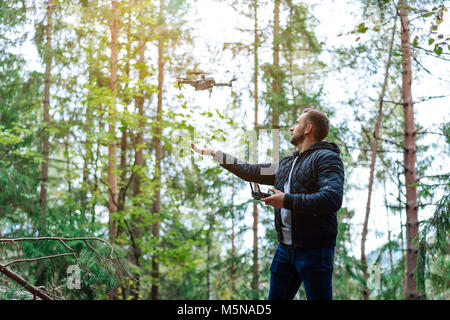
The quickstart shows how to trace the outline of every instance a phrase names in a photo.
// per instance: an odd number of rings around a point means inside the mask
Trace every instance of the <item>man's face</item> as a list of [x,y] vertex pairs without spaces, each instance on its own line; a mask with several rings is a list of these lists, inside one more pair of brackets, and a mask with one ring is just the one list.
[[296,121],[296,123],[290,128],[290,132],[291,136],[290,143],[296,146],[304,141],[306,134],[307,133],[311,131],[310,125],[307,124],[306,119],[306,114],[302,114]]

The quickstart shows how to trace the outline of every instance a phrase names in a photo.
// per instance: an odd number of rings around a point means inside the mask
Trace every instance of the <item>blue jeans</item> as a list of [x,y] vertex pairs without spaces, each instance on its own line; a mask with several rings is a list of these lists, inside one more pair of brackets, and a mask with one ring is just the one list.
[[332,280],[334,253],[334,247],[328,248],[307,249],[297,248],[292,246],[279,243],[270,268],[271,274],[270,281],[269,300],[292,300],[303,281],[306,294],[308,300],[332,300]]

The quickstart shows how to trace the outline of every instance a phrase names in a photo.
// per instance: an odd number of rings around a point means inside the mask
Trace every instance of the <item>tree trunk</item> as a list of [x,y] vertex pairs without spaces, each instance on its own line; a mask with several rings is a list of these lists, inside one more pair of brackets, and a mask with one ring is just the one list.
[[[120,161],[119,168],[121,173],[119,178],[120,184],[119,182],[120,187],[118,191],[117,211],[122,211],[125,209],[126,195],[128,187],[127,176],[127,163],[128,137],[129,129],[126,120],[122,121],[120,149]],[[131,33],[132,20],[130,16],[127,22],[126,52],[127,56],[124,70],[126,79],[130,79],[130,61],[132,58],[132,53],[131,44],[133,40]],[[133,293],[135,292],[133,283],[128,281],[120,284],[121,290],[121,297],[124,301],[128,299],[127,293],[134,297]],[[131,101],[127,94],[127,91],[129,87],[129,81],[127,80],[124,85],[124,97],[123,101],[125,106],[124,110],[127,111]],[[124,230],[124,227],[118,226],[116,230],[116,238],[120,237]],[[134,237],[131,235],[132,248],[134,248]],[[127,257],[133,261],[134,261],[134,251],[132,257],[132,258]],[[129,287],[130,291],[126,291]],[[127,231],[131,233],[131,230]]]
[[211,209],[212,210],[208,210],[207,216],[208,228],[206,236],[207,253],[206,270],[206,282],[207,280],[206,287],[207,290],[206,295],[206,299],[209,300],[212,298],[211,295],[212,290],[211,289],[211,269],[212,259],[213,241],[215,226],[215,221],[216,213]]
[[206,271],[206,275],[207,285],[206,283],[207,289],[206,296],[206,300],[210,300],[211,296],[211,284],[210,279],[211,267],[210,269],[211,261],[211,248],[212,242],[211,238],[212,228],[212,217],[213,213],[208,212],[209,216],[208,218],[209,222],[209,226],[207,234],[207,252]]
[[279,17],[280,7],[280,0],[275,0],[274,5],[274,16],[273,39],[273,67],[272,71],[273,75],[272,84],[272,100],[271,98],[272,109],[272,163],[278,164],[279,160],[279,121],[280,101],[279,97],[281,89],[280,76],[280,67],[279,63],[280,57],[280,31],[279,33],[280,25]]
[[[272,99],[273,104],[272,109],[272,129],[279,129],[279,97],[280,89],[281,85],[279,81],[280,79],[279,75],[280,71],[279,61],[280,59],[280,44],[279,33],[280,23],[279,18],[280,4],[280,0],[275,0],[274,7],[274,18],[273,41],[273,62],[274,78],[272,82],[272,86],[273,94],[274,99]],[[274,156],[276,152],[275,147],[276,147],[275,143],[276,139],[273,140],[274,144],[273,154]]]
[[[121,144],[120,142],[121,147],[120,154],[120,163],[119,167],[121,171],[120,180],[121,187],[119,188],[118,199],[118,211],[124,210],[126,198],[126,186],[124,183],[126,180],[126,171],[127,159],[126,154],[128,146],[128,127],[125,123],[122,129]],[[119,230],[117,230],[116,236],[120,235],[119,234]]]
[[394,272],[394,267],[392,251],[391,236],[391,231],[389,223],[389,213],[387,197],[386,181],[385,172],[383,174],[384,200],[384,205],[386,209],[387,225],[388,238],[389,248],[388,246],[389,253],[390,269],[392,275]]
[[82,176],[83,178],[82,183],[81,204],[81,209],[82,215],[85,219],[86,218],[87,200],[87,192],[89,184],[88,169],[88,156],[86,153],[84,161],[83,162]]
[[[404,274],[402,279],[403,289],[403,295],[406,296],[406,274],[405,270],[406,260],[404,234],[404,226],[402,214],[402,210],[399,210],[400,228],[400,238],[401,252],[402,256],[401,261],[403,268],[403,270]],[[397,197],[398,205],[399,207],[403,205],[402,198],[401,188],[400,187],[402,183],[400,177],[401,177],[401,173],[398,169],[397,172],[397,178],[398,192]]]
[[[164,64],[163,47],[164,43],[162,38],[164,34],[160,33],[158,43],[158,97],[156,117],[155,144],[155,173],[154,177],[156,182],[155,193],[155,200],[153,206],[153,213],[158,216],[161,211],[161,170],[162,148],[162,141],[161,137],[162,131],[161,127],[162,113],[162,100],[163,92],[164,70]],[[152,276],[153,280],[152,285],[152,299],[154,300],[158,299],[159,283],[159,256],[155,253],[152,258]],[[159,239],[159,228],[160,224],[159,217],[153,226],[152,234],[155,239]],[[164,27],[164,17],[163,12],[164,4],[164,0],[160,0],[160,28]]]
[[[136,139],[135,162],[136,167],[140,168],[144,165],[143,150],[144,139],[143,138],[143,129],[145,125],[144,120],[144,91],[141,86],[139,90],[139,94],[136,98],[136,107],[138,111],[139,119],[138,133]],[[145,62],[145,24],[143,21],[142,12],[143,8],[141,8],[140,17],[139,48],[139,57],[138,61],[139,65],[139,79],[141,84],[143,84],[145,79],[145,72],[144,68]],[[134,247],[134,257],[136,266],[140,267],[140,259],[142,251],[138,242],[142,237],[142,231],[140,225],[142,222],[142,217],[138,215],[134,222],[133,232],[133,236],[135,240]],[[134,178],[133,185],[133,194],[136,198],[141,192],[141,174],[137,173]],[[137,281],[136,285],[133,285],[132,295],[137,299],[139,298],[140,286],[139,282],[140,278],[139,273],[135,273],[134,276]]]
[[[72,181],[70,176],[71,176],[71,168],[70,153],[69,142],[70,138],[69,135],[69,131],[68,129],[65,133],[65,138],[64,145],[66,156],[66,179],[68,184],[67,188],[68,187],[67,191],[69,196],[73,195],[72,194]],[[69,206],[68,210],[69,218],[70,219],[72,219],[72,206]]]
[[[234,299],[234,296],[236,292],[236,256],[235,235],[235,219],[233,214],[232,216],[232,223],[231,244],[231,269],[230,267],[231,275],[231,299]],[[234,189],[233,191],[233,196],[234,194]]]
[[[370,170],[368,190],[368,196],[366,206],[366,211],[362,234],[361,247],[361,261],[363,269],[363,273],[366,280],[367,281],[369,277],[367,270],[367,264],[365,250],[365,245],[368,229],[368,225],[370,210],[372,190],[373,189],[374,175],[377,154],[379,134],[381,124],[382,116],[383,104],[384,98],[389,76],[389,70],[391,63],[392,52],[396,29],[396,22],[395,20],[392,33],[385,70],[384,80],[379,98],[378,105],[379,104],[374,133],[374,140],[372,145],[371,156]],[[363,289],[363,295],[365,300],[369,300],[369,288],[365,285]]]
[[45,219],[47,208],[47,187],[48,179],[49,157],[49,136],[48,127],[50,123],[49,107],[50,103],[51,72],[51,67],[53,55],[52,48],[52,39],[53,17],[53,6],[54,8],[53,0],[48,0],[47,5],[47,15],[46,38],[45,65],[46,63],[44,90],[44,112],[43,147],[43,157],[41,181],[40,200],[40,211],[41,209],[39,220],[39,235],[42,235],[45,228]]
[[[257,14],[258,8],[257,0],[255,0],[253,5],[254,11],[254,126],[256,135],[257,137],[258,123],[258,40],[259,42],[258,33],[258,18]],[[258,209],[257,203],[255,200],[253,203],[253,283],[254,299],[259,299],[258,289],[259,287],[259,275],[258,252]],[[256,145],[254,150],[257,150],[258,139],[256,137]],[[254,156],[255,164],[257,161],[257,152]]]
[[402,96],[404,115],[404,123],[405,127],[404,138],[405,149],[404,154],[405,182],[406,186],[406,210],[407,262],[406,299],[411,300],[420,299],[420,294],[417,290],[416,285],[416,280],[414,276],[417,262],[417,249],[413,243],[413,239],[418,235],[418,217],[417,188],[413,184],[417,183],[416,170],[416,134],[411,87],[412,77],[410,40],[409,27],[408,10],[406,0],[402,0],[400,7],[401,29],[401,44],[403,56],[402,69],[403,67],[402,78]]
[[[112,95],[111,104],[109,107],[109,113],[108,126],[109,134],[108,157],[108,190],[109,228],[109,239],[110,243],[114,242],[116,235],[116,222],[113,217],[114,213],[117,212],[117,183],[116,170],[117,166],[116,159],[116,125],[117,117],[116,115],[115,100],[117,88],[118,52],[118,16],[117,12],[118,2],[117,0],[112,0],[111,20],[110,22],[111,40],[110,49],[111,47],[110,66],[110,76],[109,87]],[[109,294],[109,299],[118,299],[118,291],[116,286]]]
[[[119,167],[121,172],[120,179],[120,186],[118,194],[118,210],[120,211],[124,210],[126,198],[127,187],[125,183],[127,174],[126,170],[127,162],[128,136],[128,126],[126,121],[122,121],[122,130],[121,142],[120,159],[120,163]],[[125,64],[125,75],[128,80],[130,77],[130,61],[132,54],[131,44],[132,40],[131,29],[132,22],[130,17],[127,23],[127,42],[126,47],[127,57]],[[127,92],[129,85],[128,81],[126,81],[124,90],[125,92],[124,105],[125,103],[125,110],[126,112],[131,101],[128,97]],[[117,237],[121,232],[120,227],[117,230]]]

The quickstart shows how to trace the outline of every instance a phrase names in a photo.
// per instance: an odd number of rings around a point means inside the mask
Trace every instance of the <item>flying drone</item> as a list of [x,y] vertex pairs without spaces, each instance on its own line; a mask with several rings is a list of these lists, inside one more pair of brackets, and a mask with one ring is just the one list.
[[181,91],[181,84],[188,84],[194,87],[196,91],[203,90],[208,90],[210,93],[210,97],[214,86],[227,86],[232,87],[232,82],[238,79],[234,77],[235,78],[231,79],[228,83],[216,83],[216,82],[213,77],[206,77],[206,73],[202,72],[190,72],[190,74],[199,75],[200,75],[200,78],[196,80],[195,79],[185,78],[178,78],[177,81],[178,86]]

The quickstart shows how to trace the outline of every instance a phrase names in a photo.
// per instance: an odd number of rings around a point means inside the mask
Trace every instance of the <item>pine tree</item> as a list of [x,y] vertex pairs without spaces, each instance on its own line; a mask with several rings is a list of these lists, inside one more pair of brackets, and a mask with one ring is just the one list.
[[[383,104],[389,77],[389,69],[391,64],[392,52],[395,37],[396,27],[396,19],[395,19],[391,38],[385,70],[384,80],[381,89],[380,95],[378,101],[378,109],[376,119],[375,129],[373,135],[374,139],[371,148],[370,172],[369,176],[368,195],[366,207],[366,212],[363,227],[361,243],[361,261],[363,269],[363,273],[366,280],[367,281],[369,277],[367,270],[367,264],[365,250],[365,245],[367,234],[369,217],[371,206],[371,199],[374,180],[374,174],[380,133],[380,129],[383,113]],[[370,292],[366,285],[364,286],[363,293],[364,299],[368,301]]]
[[[119,28],[118,5],[118,0],[111,0],[111,16],[109,24],[111,35],[110,50],[111,48],[110,63],[110,70],[109,87],[111,96],[108,105],[108,130],[109,135],[108,150],[108,198],[109,220],[109,239],[112,244],[114,242],[117,234],[117,225],[115,216],[114,216],[117,211],[117,183],[116,170],[117,166],[116,161],[116,124],[117,120],[116,107],[116,100],[118,76],[117,74],[118,68],[118,36]],[[109,299],[118,299],[118,295],[117,288],[114,288],[109,295]]]
[[401,22],[401,39],[403,56],[402,71],[402,96],[405,124],[404,146],[405,144],[404,159],[406,194],[406,214],[407,220],[406,224],[407,242],[407,269],[406,292],[406,298],[410,300],[420,299],[420,294],[417,290],[416,281],[414,277],[417,261],[417,256],[418,250],[412,240],[417,236],[419,227],[417,213],[418,215],[417,189],[415,185],[417,183],[416,168],[416,134],[411,87],[412,79],[411,56],[408,13],[407,2],[402,0],[399,7],[399,11]]
[[40,216],[40,235],[45,229],[45,218],[47,207],[47,185],[48,179],[49,157],[49,136],[47,128],[50,124],[49,108],[50,104],[51,71],[53,54],[52,49],[53,14],[54,6],[53,0],[48,0],[46,5],[47,7],[46,17],[47,15],[46,36],[46,47],[44,59],[45,61],[45,80],[43,114],[44,114],[43,145],[43,157],[41,181],[40,202],[41,213]]

